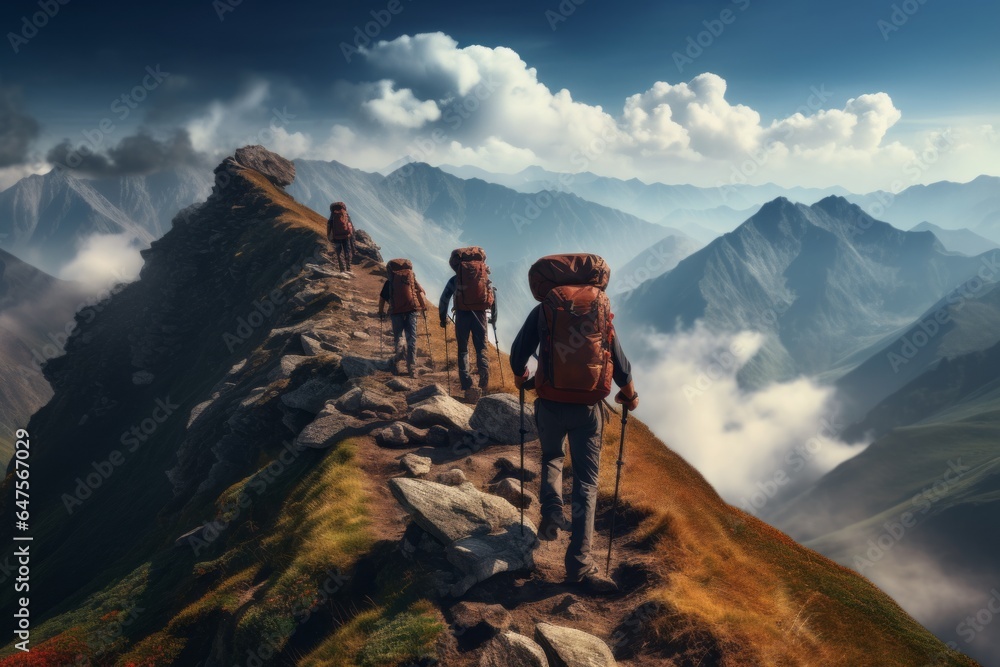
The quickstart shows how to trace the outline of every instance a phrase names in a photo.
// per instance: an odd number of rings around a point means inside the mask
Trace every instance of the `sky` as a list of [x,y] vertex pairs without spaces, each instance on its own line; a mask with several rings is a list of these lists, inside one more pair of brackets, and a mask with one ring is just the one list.
[[1000,49],[994,38],[1000,6],[983,1],[906,0],[901,2],[734,0],[611,3],[595,0],[489,3],[380,0],[345,5],[244,0],[188,0],[158,4],[111,1],[94,8],[76,0],[9,0],[0,13],[0,187],[59,162],[86,175],[144,172],[180,163],[213,162],[244,143],[262,143],[290,158],[333,159],[366,170],[385,170],[411,160],[478,167],[511,173],[532,165],[565,171],[707,186],[747,182],[821,187],[839,185],[858,192],[943,180],[967,181],[982,173],[998,174],[1000,111]]

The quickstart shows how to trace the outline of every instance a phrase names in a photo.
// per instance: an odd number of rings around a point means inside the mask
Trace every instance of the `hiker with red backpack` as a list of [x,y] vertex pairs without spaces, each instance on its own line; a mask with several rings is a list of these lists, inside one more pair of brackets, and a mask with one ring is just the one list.
[[[474,246],[453,250],[449,262],[456,275],[449,279],[439,301],[440,327],[447,328],[449,302],[454,298],[454,318],[457,347],[458,372],[461,386],[467,403],[476,403],[489,384],[489,362],[487,344],[487,323],[495,325],[497,317],[496,294],[489,277],[490,272],[486,262],[486,253],[482,248]],[[468,365],[468,344],[470,336],[476,353],[478,373],[478,387],[473,387]]]
[[327,237],[333,247],[338,263],[340,272],[352,272],[351,266],[354,252],[354,226],[344,202],[335,202],[330,205],[330,215],[327,226]]
[[[594,593],[614,593],[618,588],[613,580],[600,574],[591,554],[603,433],[602,401],[610,394],[612,380],[620,389],[614,400],[624,406],[623,415],[638,406],[638,396],[633,385],[630,364],[620,346],[612,322],[610,303],[605,292],[611,271],[602,258],[594,254],[550,255],[539,259],[529,270],[529,283],[533,296],[541,303],[530,312],[514,342],[509,356],[517,387],[523,391],[528,381],[527,362],[537,351],[538,365],[533,380],[536,393],[535,418],[542,451],[543,466],[540,498],[542,517],[538,532],[539,540],[555,540],[559,530],[572,532],[565,558],[567,582],[578,583]],[[563,514],[562,475],[567,436],[573,465],[572,520],[568,521]]]
[[415,367],[417,346],[418,314],[426,310],[425,291],[417,281],[410,259],[392,259],[386,265],[388,276],[381,290],[378,311],[380,319],[384,318],[385,311],[388,306],[393,331],[395,352],[392,361],[394,373],[399,360],[404,356],[400,346],[400,340],[405,332],[406,344],[405,357],[407,365],[407,372],[410,377],[416,377]]

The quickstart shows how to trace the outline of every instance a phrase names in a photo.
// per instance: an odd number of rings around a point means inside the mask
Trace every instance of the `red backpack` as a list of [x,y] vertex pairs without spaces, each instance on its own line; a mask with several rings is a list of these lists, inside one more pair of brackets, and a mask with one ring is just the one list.
[[537,394],[541,398],[568,403],[593,405],[610,395],[613,372],[611,349],[615,334],[609,300],[605,291],[611,273],[604,260],[596,255],[567,254],[546,256],[537,261],[529,271],[529,283],[534,297],[541,302],[539,326],[540,353],[535,385]]
[[450,266],[456,273],[455,310],[482,311],[492,308],[494,302],[492,284],[489,278],[490,271],[486,263],[486,252],[480,247],[473,246],[454,250],[451,255],[449,262]]
[[391,298],[389,303],[392,314],[404,314],[424,309],[418,294],[418,289],[411,261],[407,259],[392,259],[387,264],[387,269],[389,273]]
[[352,221],[348,212],[346,206],[343,202],[335,202],[330,206],[331,214],[328,220],[327,233],[328,239],[332,241],[349,239],[353,234],[354,230]]

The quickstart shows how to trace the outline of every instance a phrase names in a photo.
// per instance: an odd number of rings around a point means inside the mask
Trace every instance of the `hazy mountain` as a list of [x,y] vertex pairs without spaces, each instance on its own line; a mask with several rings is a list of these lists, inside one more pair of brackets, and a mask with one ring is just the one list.
[[613,273],[613,282],[609,290],[611,295],[620,294],[636,288],[646,281],[660,276],[676,267],[678,263],[701,248],[703,244],[686,237],[671,235],[652,245]]
[[747,208],[738,210],[728,206],[722,206],[706,209],[678,209],[667,215],[659,222],[664,225],[679,228],[706,244],[721,235],[733,230],[754,214],[760,209],[760,205],[754,205]]
[[990,240],[966,228],[954,229],[946,229],[925,221],[911,228],[911,231],[929,231],[935,234],[945,248],[968,255],[977,255],[992,249],[1000,248],[1000,244]]
[[89,184],[133,221],[152,234],[157,239],[169,230],[171,221],[178,211],[207,197],[211,189],[212,182],[210,170],[189,166],[181,166],[144,175],[135,175],[89,180]]
[[84,302],[86,295],[79,285],[58,280],[0,249],[0,461],[6,464],[11,452],[12,437],[16,430],[26,426],[31,415],[49,400],[53,392],[42,374],[40,365],[48,359],[61,354],[67,334],[67,327],[72,328],[76,311]]
[[750,329],[770,334],[762,352],[745,370],[744,381],[754,382],[827,371],[907,325],[978,267],[978,260],[947,252],[931,232],[903,232],[864,213],[860,208],[839,197],[829,197],[811,206],[793,203],[782,197],[767,204],[745,223],[681,262],[674,270],[637,288],[619,309],[619,317],[634,325],[650,325],[665,333],[703,319],[713,330],[732,331]]

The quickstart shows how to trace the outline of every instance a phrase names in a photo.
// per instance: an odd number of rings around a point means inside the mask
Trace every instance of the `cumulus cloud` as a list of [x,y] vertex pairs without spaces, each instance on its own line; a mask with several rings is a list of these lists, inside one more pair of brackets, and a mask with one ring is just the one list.
[[0,168],[4,168],[24,164],[28,159],[28,149],[31,142],[39,135],[39,123],[24,111],[20,93],[15,89],[0,86]]
[[441,115],[440,110],[434,100],[419,101],[410,89],[406,88],[395,90],[392,82],[388,80],[382,80],[372,86],[375,95],[362,103],[362,108],[374,120],[386,126],[396,126],[406,128],[420,128],[428,122],[437,120]]
[[59,278],[78,282],[95,292],[108,288],[117,283],[130,282],[137,278],[143,264],[139,246],[134,238],[127,234],[96,234],[89,237],[82,243],[76,256],[61,269]]
[[92,151],[85,146],[74,147],[67,139],[50,149],[46,157],[48,162],[59,167],[88,176],[97,177],[147,174],[178,166],[189,165],[203,165],[206,161],[205,156],[194,149],[187,130],[179,129],[165,139],[158,139],[145,130],[140,130],[134,135],[125,137],[115,146],[102,153]]
[[636,381],[643,397],[637,414],[666,442],[705,475],[727,501],[744,507],[755,494],[765,493],[766,502],[814,480],[861,450],[838,441],[835,427],[829,421],[833,406],[833,391],[806,378],[771,385],[758,391],[745,391],[738,385],[736,374],[762,347],[765,335],[758,333],[716,334],[699,325],[691,331],[670,335],[651,334],[645,342],[656,361],[635,367]]

